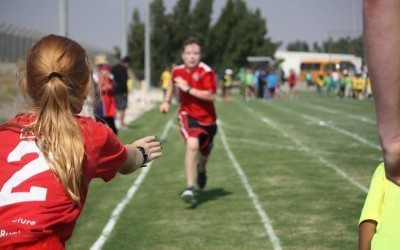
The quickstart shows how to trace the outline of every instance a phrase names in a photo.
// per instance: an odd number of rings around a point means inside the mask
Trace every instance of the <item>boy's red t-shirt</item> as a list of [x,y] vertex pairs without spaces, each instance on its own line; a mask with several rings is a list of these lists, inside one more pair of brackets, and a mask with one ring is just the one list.
[[[184,65],[180,65],[173,68],[172,72],[173,78],[180,76],[187,81],[188,85],[193,88],[201,90],[207,90],[215,93],[216,91],[215,75],[213,71],[209,66],[202,62],[198,66],[188,72]],[[210,125],[215,123],[216,119],[216,115],[215,108],[213,102],[206,101],[202,100],[180,90],[180,102],[181,106],[179,111],[182,112],[183,111],[200,123],[204,125]]]
[[[67,194],[62,184],[52,172],[36,144],[32,135],[26,136],[16,129],[0,130],[1,145],[0,150],[0,248],[13,244],[23,242],[36,241],[54,235],[60,238],[61,242],[68,240],[71,236],[77,220],[83,208],[87,195],[89,182],[94,178],[101,178],[105,181],[111,180],[116,174],[119,168],[127,159],[127,153],[125,148],[114,134],[111,129],[100,123],[95,122],[92,118],[77,116],[77,121],[80,126],[84,140],[85,152],[82,169],[84,181],[82,203],[73,203]],[[34,116],[19,116],[9,121],[23,125],[29,124]]]

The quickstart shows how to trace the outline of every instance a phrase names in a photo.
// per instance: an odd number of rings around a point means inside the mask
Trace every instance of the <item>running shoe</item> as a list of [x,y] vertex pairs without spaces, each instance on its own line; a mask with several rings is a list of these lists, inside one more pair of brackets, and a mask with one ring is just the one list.
[[189,203],[193,203],[194,201],[194,188],[192,187],[188,187],[190,188],[186,188],[181,194],[181,198],[184,202]]
[[207,179],[206,171],[202,172],[197,171],[197,184],[200,190],[204,189],[205,185],[206,185]]

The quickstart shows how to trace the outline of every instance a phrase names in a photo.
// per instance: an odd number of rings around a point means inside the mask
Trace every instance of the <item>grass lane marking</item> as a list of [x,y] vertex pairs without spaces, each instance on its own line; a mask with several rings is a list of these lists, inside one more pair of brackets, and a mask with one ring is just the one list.
[[225,150],[227,154],[239,176],[242,183],[246,190],[248,195],[251,199],[257,211],[261,218],[264,225],[266,231],[273,245],[274,249],[278,250],[282,249],[279,238],[276,235],[273,228],[270,220],[268,216],[260,204],[256,195],[253,191],[248,181],[246,176],[237,160],[232,151],[231,151],[224,132],[221,126],[219,129],[219,134],[223,144]]
[[328,113],[335,114],[344,115],[349,118],[362,121],[373,125],[377,125],[375,121],[363,116],[356,115],[352,114],[348,114],[348,113],[337,110],[319,106],[315,106],[311,104],[307,103],[301,103],[301,104],[313,109],[321,111]]
[[[125,196],[117,205],[113,211],[106,225],[103,229],[101,235],[91,247],[90,250],[101,250],[108,238],[112,232],[121,214],[125,207],[130,201],[133,197],[136,192],[151,168],[152,162],[150,162],[146,168],[142,168],[140,174],[134,182],[127,192]],[[162,134],[160,139],[163,140],[165,139],[173,123],[173,119],[170,119],[165,126]]]
[[288,108],[272,104],[273,107],[288,112],[294,113],[301,116],[304,119],[312,122],[321,126],[324,126],[339,133],[343,134],[352,138],[366,145],[375,149],[381,150],[380,146],[364,138],[352,132],[348,131],[344,129],[338,128],[334,126],[329,124],[329,123],[312,116],[304,114],[300,114]]
[[311,116],[302,114],[302,117],[307,120],[320,125],[320,126],[324,126],[333,130],[337,132],[353,138],[354,139],[362,143],[375,149],[381,150],[381,147],[378,145],[354,133],[334,126],[328,123]]
[[[289,146],[284,146],[277,144],[271,143],[267,143],[262,141],[258,141],[254,139],[250,138],[238,138],[226,137],[228,141],[237,142],[239,142],[245,144],[258,146],[268,148],[269,148],[292,151],[305,152],[305,150],[301,148],[297,147]],[[357,154],[353,153],[349,154],[341,153],[340,155],[341,157],[354,158],[360,158],[374,160],[382,162],[383,158],[380,156],[369,155],[361,154]],[[329,151],[318,150],[314,150],[313,152],[318,154],[329,155],[335,155],[337,154]],[[341,145],[343,144],[335,143],[331,145]],[[357,145],[353,147],[357,147],[361,144],[357,143],[356,142]],[[225,128],[225,125],[221,125],[224,126]]]
[[331,163],[322,157],[315,154],[305,145],[294,137],[288,134],[273,122],[269,119],[258,114],[252,109],[247,107],[243,107],[250,113],[259,118],[261,118],[262,121],[267,124],[272,128],[276,130],[281,133],[284,137],[291,139],[294,143],[304,150],[308,155],[312,157],[316,157],[323,165],[332,169],[340,176],[347,180],[366,194],[368,192],[368,188],[367,188],[363,185],[355,180],[338,167],[332,163]]

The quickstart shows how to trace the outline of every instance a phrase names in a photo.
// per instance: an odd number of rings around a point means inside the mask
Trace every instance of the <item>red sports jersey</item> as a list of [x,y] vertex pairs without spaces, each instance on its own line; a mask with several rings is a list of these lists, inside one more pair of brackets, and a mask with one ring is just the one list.
[[[127,160],[127,153],[125,148],[111,130],[101,123],[94,122],[91,118],[78,116],[77,120],[81,128],[85,146],[85,155],[82,166],[84,181],[82,204],[73,203],[66,193],[63,186],[50,169],[44,157],[31,136],[24,136],[16,129],[0,130],[0,137],[2,141],[0,151],[0,248],[10,244],[22,242],[36,241],[49,236],[54,235],[60,238],[61,242],[68,240],[72,234],[78,217],[81,212],[86,199],[89,182],[94,178],[101,178],[105,181],[111,180],[116,174],[119,168]],[[33,117],[19,116],[11,121],[23,125],[28,124]]]
[[[184,65],[180,65],[173,68],[172,73],[174,78],[179,76],[186,80],[189,86],[195,89],[203,90],[207,90],[215,93],[216,91],[215,76],[213,70],[209,66],[202,62],[200,62],[199,65],[190,71],[186,70]],[[181,106],[180,111],[185,111],[192,117],[200,123],[204,125],[209,125],[214,124],[216,120],[216,116],[215,109],[213,102],[207,101],[202,100],[193,96],[186,92],[180,91],[180,100]]]

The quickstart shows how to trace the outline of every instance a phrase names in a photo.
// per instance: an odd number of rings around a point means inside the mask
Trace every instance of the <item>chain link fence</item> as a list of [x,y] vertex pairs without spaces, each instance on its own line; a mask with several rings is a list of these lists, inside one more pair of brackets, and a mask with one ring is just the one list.
[[[48,33],[43,32],[28,28],[19,26],[0,20],[0,62],[17,62],[23,60],[25,60],[29,49],[33,45],[44,36],[48,35]],[[109,61],[113,63],[117,61],[114,57],[113,53],[110,51],[90,45],[78,41],[87,51],[91,59],[97,54],[101,53],[106,54]]]

